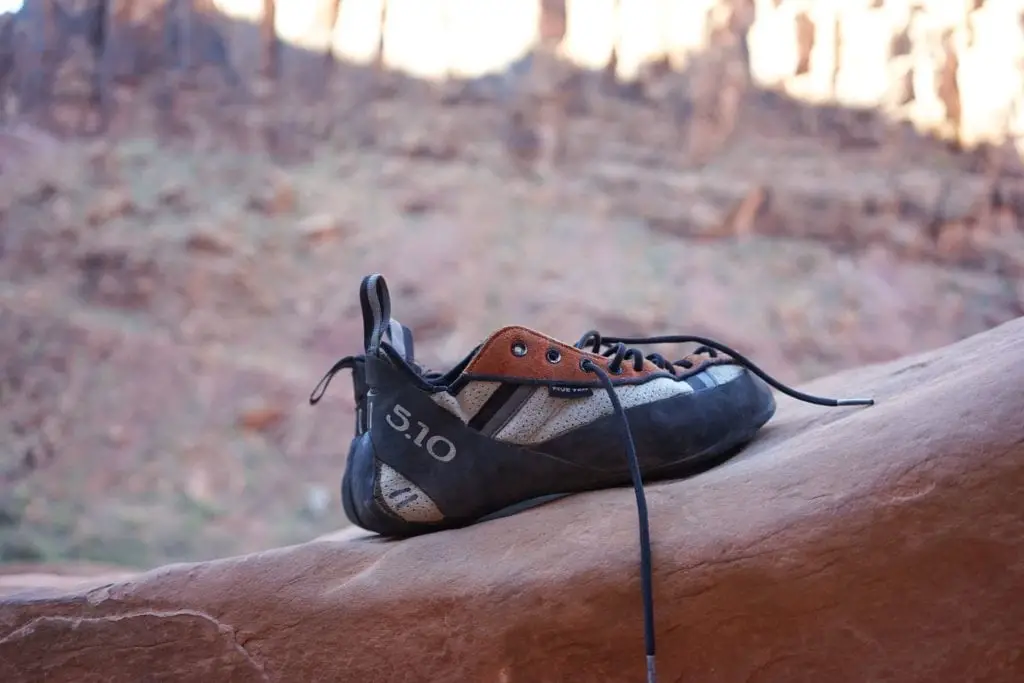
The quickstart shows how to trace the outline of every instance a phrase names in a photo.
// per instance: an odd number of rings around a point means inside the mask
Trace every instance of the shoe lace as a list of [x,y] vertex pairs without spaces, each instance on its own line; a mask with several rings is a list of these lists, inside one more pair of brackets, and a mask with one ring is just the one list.
[[609,371],[613,374],[618,374],[626,361],[632,362],[634,370],[641,371],[646,360],[675,376],[682,371],[692,370],[697,365],[693,360],[686,358],[671,362],[659,353],[644,355],[642,350],[626,345],[641,344],[671,344],[694,343],[699,344],[692,355],[706,355],[712,358],[718,358],[721,352],[778,391],[802,402],[830,407],[865,405],[872,405],[874,400],[865,398],[839,399],[816,396],[802,392],[779,381],[736,350],[722,343],[709,338],[692,335],[669,335],[646,337],[605,337],[594,329],[584,334],[576,344],[577,348],[610,358]]
[[772,377],[738,352],[723,344],[707,338],[688,335],[673,335],[653,337],[604,337],[595,330],[584,334],[575,346],[580,349],[611,358],[606,371],[589,359],[583,360],[580,366],[584,371],[595,374],[609,397],[614,414],[620,421],[622,438],[636,501],[639,531],[641,586],[647,679],[647,683],[656,683],[653,577],[648,509],[640,467],[629,421],[619,399],[610,375],[620,374],[625,361],[631,362],[638,372],[647,360],[673,375],[677,375],[677,368],[691,371],[697,364],[687,358],[669,363],[662,355],[655,353],[645,356],[641,350],[626,344],[700,343],[695,353],[717,358],[719,353],[724,353],[777,390],[801,401],[826,406],[874,405],[873,399],[835,399],[815,396],[793,389]]

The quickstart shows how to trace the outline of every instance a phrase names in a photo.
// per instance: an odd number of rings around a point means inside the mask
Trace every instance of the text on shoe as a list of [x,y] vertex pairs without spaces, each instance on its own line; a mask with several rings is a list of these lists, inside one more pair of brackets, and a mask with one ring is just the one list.
[[390,414],[386,415],[385,420],[391,428],[401,433],[405,433],[406,438],[411,440],[414,445],[425,449],[430,456],[441,462],[450,462],[456,455],[456,446],[444,436],[434,435],[427,437],[430,427],[419,421],[414,422],[419,426],[419,431],[414,438],[409,432],[411,412],[399,404],[395,404]]

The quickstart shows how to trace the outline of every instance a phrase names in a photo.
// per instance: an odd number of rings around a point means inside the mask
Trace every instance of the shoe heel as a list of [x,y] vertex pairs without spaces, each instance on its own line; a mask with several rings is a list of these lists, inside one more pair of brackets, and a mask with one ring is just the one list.
[[388,537],[408,537],[438,530],[451,525],[446,523],[431,524],[406,521],[384,509],[380,500],[380,476],[382,465],[375,456],[375,450],[370,434],[367,433],[353,439],[346,467],[342,477],[341,488],[342,503],[345,514],[351,523],[363,529]]

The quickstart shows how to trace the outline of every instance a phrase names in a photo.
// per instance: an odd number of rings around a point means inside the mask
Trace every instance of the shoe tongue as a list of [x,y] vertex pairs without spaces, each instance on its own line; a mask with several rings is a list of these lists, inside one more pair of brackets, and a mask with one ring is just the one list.
[[376,355],[379,350],[381,341],[388,330],[391,318],[390,313],[390,297],[386,283],[382,275],[375,273],[363,278],[360,288],[360,301],[362,310],[364,330],[364,349],[368,355]]
[[391,318],[389,321],[386,333],[387,338],[390,344],[402,357],[405,361],[411,365],[415,364],[414,343],[414,338],[411,330],[401,324],[398,320]]

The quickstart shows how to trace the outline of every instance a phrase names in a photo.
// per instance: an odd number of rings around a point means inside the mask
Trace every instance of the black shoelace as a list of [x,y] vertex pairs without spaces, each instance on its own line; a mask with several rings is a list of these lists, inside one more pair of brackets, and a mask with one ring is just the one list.
[[596,331],[588,331],[574,346],[612,359],[609,368],[616,375],[621,369],[623,362],[631,361],[635,370],[641,370],[646,359],[674,376],[681,370],[686,371],[694,368],[694,362],[686,358],[671,362],[655,352],[644,356],[640,349],[627,347],[628,344],[636,345],[697,343],[694,354],[705,354],[712,358],[717,358],[719,353],[725,354],[775,389],[799,401],[827,407],[873,405],[873,399],[837,399],[814,396],[787,386],[764,371],[743,355],[726,345],[708,338],[690,335],[670,335],[647,337],[605,337]]
[[694,353],[716,358],[723,353],[777,390],[798,400],[818,405],[831,406],[874,405],[873,399],[836,399],[813,396],[792,388],[776,380],[745,357],[729,347],[713,340],[692,335],[675,335],[651,337],[603,337],[598,331],[589,331],[574,346],[611,359],[606,371],[588,359],[581,362],[581,368],[596,375],[609,396],[614,414],[619,418],[622,428],[622,437],[635,496],[639,525],[640,563],[647,683],[656,683],[653,578],[648,510],[639,462],[628,418],[620,402],[610,375],[621,374],[624,362],[632,362],[635,371],[642,370],[646,359],[675,377],[680,370],[692,370],[696,364],[688,359],[670,362],[658,353],[644,355],[641,350],[626,344],[660,344],[695,343],[700,345]]
[[[642,370],[646,359],[673,376],[695,369],[697,364],[686,358],[671,362],[661,355],[654,352],[645,356],[641,350],[626,344],[669,344],[692,343],[699,344],[693,354],[718,358],[720,353],[727,355],[733,362],[744,367],[776,390],[803,402],[830,407],[842,406],[873,405],[874,401],[868,398],[837,399],[814,396],[794,389],[775,379],[737,351],[721,343],[704,337],[688,335],[672,335],[649,337],[603,337],[598,331],[588,331],[574,346],[610,359],[606,370],[587,358],[581,364],[582,370],[595,374],[609,397],[614,414],[620,421],[624,446],[637,508],[639,531],[641,585],[647,683],[656,683],[655,644],[652,555],[647,504],[640,466],[628,418],[620,402],[611,376],[621,374],[624,363],[630,362],[637,371]],[[335,363],[313,390],[309,400],[311,404],[316,404],[324,394],[335,374],[344,369],[352,369],[356,365],[357,356],[346,356]],[[441,379],[445,374],[414,365],[426,381]]]

